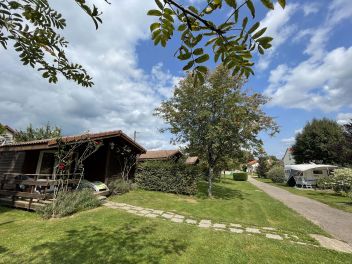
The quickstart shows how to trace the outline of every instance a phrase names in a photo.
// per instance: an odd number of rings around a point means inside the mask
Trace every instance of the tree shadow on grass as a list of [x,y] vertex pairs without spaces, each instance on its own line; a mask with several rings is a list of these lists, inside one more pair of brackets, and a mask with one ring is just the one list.
[[180,255],[186,250],[187,246],[184,242],[179,241],[175,239],[162,238],[153,235],[155,231],[155,227],[144,224],[141,227],[141,222],[132,221],[131,223],[127,223],[119,226],[114,230],[109,229],[107,230],[102,227],[84,226],[78,230],[74,229],[68,230],[64,236],[53,242],[46,242],[32,248],[32,252],[37,260],[41,260],[46,263],[124,263],[128,264],[135,263],[159,263],[162,257],[172,254]]
[[[214,183],[212,188],[213,192],[213,198],[218,199],[223,199],[227,200],[234,199],[238,199],[243,200],[244,196],[242,191],[233,189],[217,183]],[[200,181],[198,185],[198,189],[197,198],[205,199],[208,198],[208,183],[204,181]]]
[[4,253],[8,251],[8,249],[2,246],[0,246],[0,254]]

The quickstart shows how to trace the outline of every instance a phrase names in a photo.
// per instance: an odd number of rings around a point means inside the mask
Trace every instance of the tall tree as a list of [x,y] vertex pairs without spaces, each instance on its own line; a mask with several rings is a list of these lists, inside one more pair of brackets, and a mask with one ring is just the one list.
[[5,126],[0,123],[0,135],[4,133],[5,131]]
[[351,121],[343,126],[346,143],[346,153],[345,160],[346,164],[352,165],[352,120],[349,120]]
[[[250,21],[256,17],[256,5],[253,0],[244,0],[240,3],[236,0],[206,0],[204,8],[198,10],[195,6],[183,6],[181,0],[155,0],[157,9],[149,10],[148,15],[156,16],[158,20],[152,23],[150,27],[155,45],[166,46],[169,39],[171,39],[177,26],[181,43],[176,53],[177,58],[187,62],[183,68],[186,72],[192,68],[197,80],[203,81],[207,68],[203,65],[210,57],[204,48],[209,45],[213,47],[215,61],[219,60],[235,73],[243,74],[248,77],[253,71],[252,53],[256,48],[261,55],[267,49],[271,47],[272,38],[264,35],[266,28],[260,28],[260,22]],[[93,86],[93,80],[81,65],[70,62],[65,52],[69,42],[60,33],[66,26],[66,21],[62,14],[52,8],[49,0],[0,0],[0,43],[5,50],[11,44],[19,54],[20,59],[23,63],[39,70],[49,82],[57,83],[59,73],[67,79],[72,80],[83,86]],[[102,21],[100,12],[95,5],[88,5],[86,0],[71,0],[72,4],[76,4],[91,18],[97,28]],[[278,2],[283,9],[286,4],[286,0],[261,0],[262,5],[268,9],[274,9],[274,2]],[[225,17],[218,25],[214,19],[214,14],[222,14],[221,8],[228,9],[229,16]],[[107,3],[109,0],[99,0]],[[245,14],[249,11],[250,17]]]
[[28,141],[44,139],[57,138],[61,137],[61,130],[59,127],[55,126],[51,126],[49,122],[45,125],[45,126],[37,128],[33,128],[32,124],[28,124],[30,125],[24,130],[17,131],[15,135],[15,141],[18,142],[24,142]]
[[156,114],[164,119],[169,126],[161,131],[169,131],[175,136],[173,140],[175,142],[187,144],[190,152],[195,153],[208,163],[208,195],[212,196],[212,181],[214,173],[214,169],[219,162],[228,157],[236,157],[240,149],[261,149],[262,141],[256,137],[260,131],[266,130],[273,134],[279,130],[274,121],[263,112],[261,108],[268,100],[258,93],[250,94],[242,89],[244,82],[243,78],[234,78],[226,67],[221,65],[212,73],[206,74],[205,84],[199,84],[194,85],[194,77],[189,75],[176,86],[173,96],[169,100],[162,102],[161,106],[156,109]]
[[344,164],[344,155],[346,151],[346,147],[343,128],[335,121],[324,118],[325,119],[314,119],[306,124],[301,133],[296,135],[296,141],[293,147],[293,154],[294,158],[297,163],[320,162],[325,163],[340,164]]

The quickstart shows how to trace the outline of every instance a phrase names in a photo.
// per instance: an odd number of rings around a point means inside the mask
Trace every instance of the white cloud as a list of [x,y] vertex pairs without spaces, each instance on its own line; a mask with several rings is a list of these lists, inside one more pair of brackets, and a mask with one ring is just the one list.
[[352,113],[339,113],[337,116],[336,120],[338,121],[336,122],[342,125],[346,124],[351,122],[352,118]]
[[288,137],[290,138],[285,138],[281,139],[281,142],[285,144],[285,145],[289,145],[290,146],[294,144],[295,142],[295,137]]
[[295,67],[289,67],[284,64],[271,71],[269,81],[269,85],[264,93],[272,98],[271,104],[291,108],[299,108],[308,110],[315,109],[319,109],[325,112],[337,111],[343,107],[352,107],[352,91],[350,88],[352,85],[352,69],[349,64],[352,59],[352,47],[347,48],[341,47],[327,52],[325,47],[329,35],[336,25],[348,17],[352,17],[352,1],[340,0],[336,0],[330,5],[328,15],[325,23],[315,30],[311,29],[306,31],[311,37],[305,51],[310,57],[306,60],[301,62]]
[[268,28],[265,34],[269,36],[274,38],[272,42],[272,48],[267,51],[265,55],[260,57],[257,66],[258,69],[263,70],[267,69],[271,62],[272,58],[275,54],[276,51],[279,46],[286,42],[286,40],[296,31],[296,27],[293,23],[289,23],[291,18],[297,10],[298,6],[297,4],[288,4],[283,10],[277,2],[275,5],[275,9],[268,12],[265,17],[261,22],[261,27],[266,27]]
[[79,133],[83,131],[100,131],[116,129],[122,129],[132,137],[134,130],[140,132],[137,137],[139,142],[147,148],[170,148],[168,136],[159,134],[158,129],[163,126],[162,121],[152,115],[154,108],[159,105],[160,101],[170,94],[178,78],[163,68],[162,64],[155,65],[148,73],[138,67],[138,60],[135,49],[138,42],[149,38],[149,29],[150,17],[146,16],[147,10],[155,5],[152,1],[129,0],[109,5],[97,3],[104,12],[103,17],[103,23],[98,31],[94,30],[94,25],[84,13],[71,2],[53,2],[67,19],[67,29],[64,34],[70,42],[69,49],[69,54],[73,61],[77,61],[84,65],[93,76],[95,84],[94,88],[83,88],[65,80],[61,80],[58,85],[49,85],[39,74],[28,67],[22,66],[16,54],[10,50],[5,51],[1,48],[0,75],[1,80],[0,87],[0,104],[1,122],[22,130],[30,123],[36,126],[41,125],[49,121],[61,127],[66,134]]
[[309,16],[308,15],[317,13],[319,10],[319,5],[320,4],[312,2],[314,3],[308,3],[303,5],[303,11],[305,16]]

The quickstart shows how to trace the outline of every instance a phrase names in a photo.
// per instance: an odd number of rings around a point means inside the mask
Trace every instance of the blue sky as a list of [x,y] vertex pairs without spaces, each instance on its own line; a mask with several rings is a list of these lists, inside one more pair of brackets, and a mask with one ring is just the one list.
[[[29,122],[36,126],[44,124],[48,121],[63,128],[64,134],[74,134],[86,131],[98,131],[121,129],[132,136],[134,131],[139,131],[137,138],[147,149],[173,148],[169,145],[170,135],[158,133],[158,129],[164,126],[163,122],[152,115],[154,108],[172,94],[173,87],[184,75],[181,64],[173,55],[179,43],[177,38],[171,40],[167,48],[155,47],[150,39],[149,26],[153,18],[147,17],[145,12],[154,6],[153,1],[128,0],[130,1],[112,1],[112,5],[107,5],[100,1],[95,1],[103,12],[103,24],[98,31],[94,31],[94,25],[76,8],[72,8],[72,2],[51,1],[57,9],[63,12],[68,25],[63,34],[69,41],[69,56],[84,65],[94,78],[95,86],[90,89],[83,88],[65,80],[60,80],[59,84],[52,85],[43,80],[38,73],[18,62],[17,54],[10,49],[6,51],[0,49],[0,95],[0,122],[22,130]],[[268,26],[268,34],[274,37],[273,49],[264,56],[256,57],[255,76],[251,77],[245,86],[272,98],[271,102],[265,107],[265,111],[276,119],[281,128],[281,133],[272,138],[262,134],[267,153],[281,157],[287,146],[293,143],[294,135],[312,118],[328,117],[337,120],[341,123],[352,117],[352,31],[352,0],[346,0],[288,1],[285,11],[278,7],[270,12],[260,7],[257,11],[257,18],[263,25]],[[220,21],[228,14],[228,10],[222,10],[215,20]],[[197,5],[204,5],[202,0],[192,0]],[[214,68],[216,64],[209,62],[207,66]]]

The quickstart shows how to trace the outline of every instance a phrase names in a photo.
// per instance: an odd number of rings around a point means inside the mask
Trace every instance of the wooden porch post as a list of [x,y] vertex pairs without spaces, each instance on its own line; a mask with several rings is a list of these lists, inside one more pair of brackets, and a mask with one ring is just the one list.
[[110,166],[111,152],[110,146],[108,145],[107,153],[106,157],[105,168],[105,181],[104,181],[106,185],[108,183],[109,173]]

